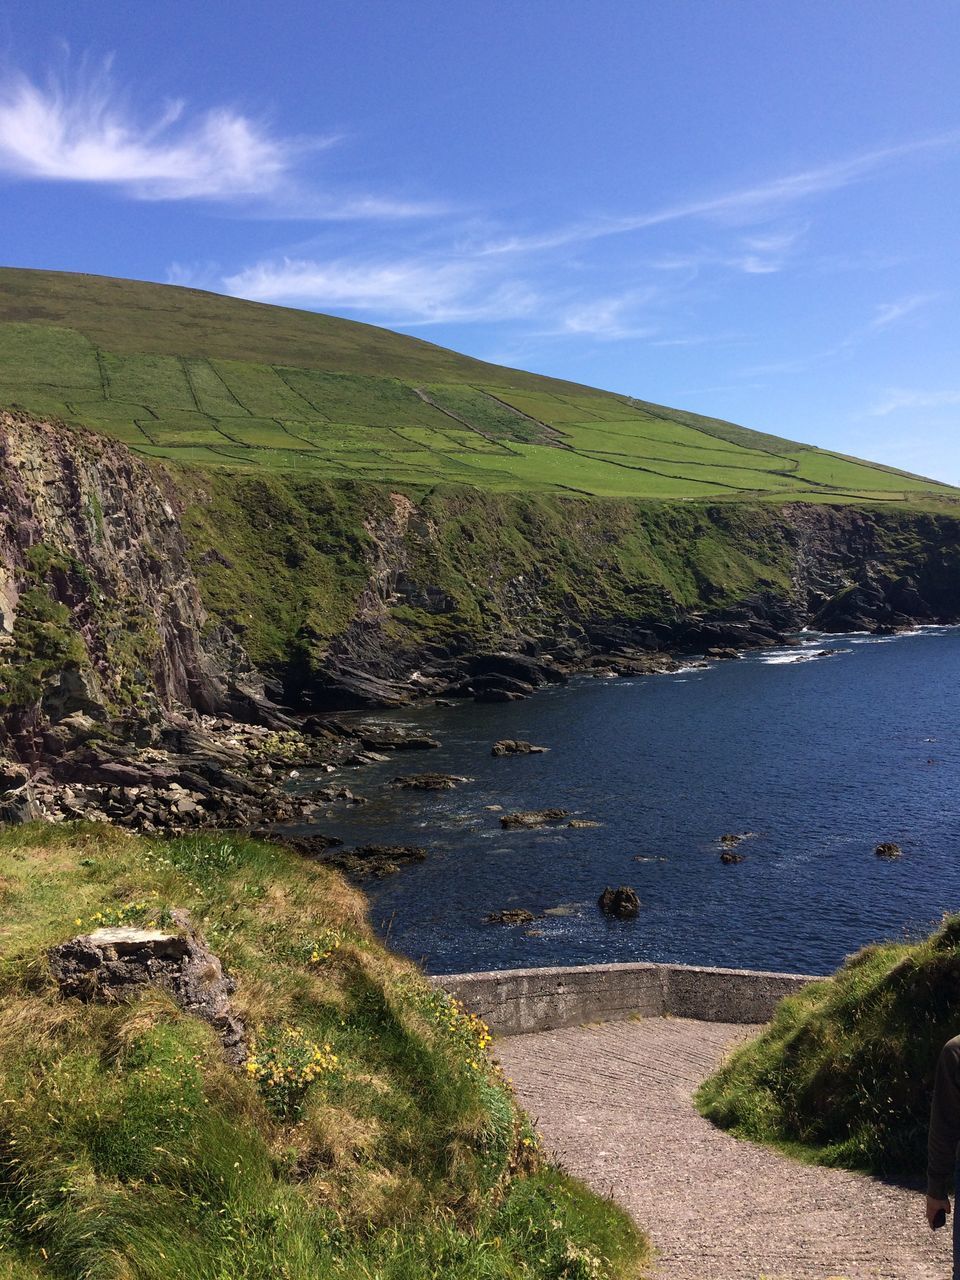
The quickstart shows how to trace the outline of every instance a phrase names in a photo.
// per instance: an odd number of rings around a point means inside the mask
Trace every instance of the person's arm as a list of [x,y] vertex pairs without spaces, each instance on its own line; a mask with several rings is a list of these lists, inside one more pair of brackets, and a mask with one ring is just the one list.
[[936,1072],[928,1135],[927,1193],[929,1217],[931,1201],[937,1208],[950,1205],[947,1200],[947,1186],[955,1165],[960,1134],[960,1035],[944,1045],[939,1057]]

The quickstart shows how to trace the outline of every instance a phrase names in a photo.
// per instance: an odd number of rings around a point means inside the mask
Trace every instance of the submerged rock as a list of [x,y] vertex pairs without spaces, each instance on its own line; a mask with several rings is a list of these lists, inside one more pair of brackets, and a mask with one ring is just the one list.
[[602,826],[600,822],[592,820],[573,818],[567,823],[567,827],[573,829],[587,829],[598,828]]
[[547,747],[535,745],[523,740],[499,740],[492,746],[491,753],[492,757],[500,757],[516,755],[539,754],[549,751]]
[[537,917],[527,909],[515,908],[487,914],[486,923],[507,925],[532,923]]
[[627,919],[634,918],[638,913],[640,904],[639,896],[633,888],[628,886],[621,886],[615,889],[607,885],[598,899],[598,906],[603,913],[621,919]]
[[500,825],[506,829],[527,828],[534,828],[561,821],[569,816],[569,811],[556,808],[537,811],[518,812],[504,815],[500,818]]
[[726,850],[720,854],[720,862],[725,865],[732,865],[742,863],[745,859],[745,855]]

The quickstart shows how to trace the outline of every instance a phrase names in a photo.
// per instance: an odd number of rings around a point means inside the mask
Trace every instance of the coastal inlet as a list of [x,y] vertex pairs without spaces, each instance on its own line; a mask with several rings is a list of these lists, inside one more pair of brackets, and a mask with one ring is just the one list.
[[[898,636],[810,636],[797,648],[770,650],[673,674],[626,679],[577,679],[520,702],[426,707],[378,716],[380,722],[430,735],[441,747],[340,770],[335,779],[369,800],[364,806],[334,801],[315,828],[351,847],[375,844],[422,848],[426,854],[387,876],[365,880],[373,923],[399,949],[436,972],[643,960],[826,973],[868,941],[929,929],[945,911],[960,910],[960,629],[929,627]],[[641,899],[636,918],[621,920],[600,913],[596,899],[605,886],[632,885]],[[505,738],[549,746],[545,753],[494,758],[490,747]],[[567,813],[539,826],[501,825],[504,815],[551,809]],[[397,785],[395,777],[426,773],[450,775],[450,785],[439,788]],[[297,789],[331,782],[329,775],[300,775]],[[873,852],[885,842],[899,845],[903,855],[884,859]]]

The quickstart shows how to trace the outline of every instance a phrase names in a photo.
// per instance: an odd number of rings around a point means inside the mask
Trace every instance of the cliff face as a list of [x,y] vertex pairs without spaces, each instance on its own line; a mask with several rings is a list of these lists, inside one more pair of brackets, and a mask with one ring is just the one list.
[[186,707],[208,711],[241,709],[263,693],[258,676],[231,635],[218,625],[211,627],[187,555],[175,489],[121,446],[90,434],[0,412],[0,705],[5,735],[14,738],[22,755],[37,753],[43,728],[77,712],[102,720],[114,715],[154,721]]
[[188,709],[270,720],[276,711],[264,696],[264,674],[271,692],[301,710],[390,705],[420,692],[439,692],[477,673],[478,656],[506,650],[576,669],[612,654],[629,660],[654,653],[774,643],[784,630],[809,624],[838,631],[960,619],[960,516],[941,510],[734,503],[645,503],[514,496],[438,488],[421,497],[357,483],[154,467],[98,435],[0,413],[0,701],[5,735],[22,755],[40,754],[45,731],[73,713],[154,723]]

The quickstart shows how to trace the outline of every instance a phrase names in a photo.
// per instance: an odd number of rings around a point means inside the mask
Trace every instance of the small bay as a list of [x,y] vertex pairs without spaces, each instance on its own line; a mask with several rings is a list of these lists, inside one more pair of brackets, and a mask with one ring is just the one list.
[[[354,845],[372,842],[424,845],[428,858],[384,880],[365,883],[374,924],[396,947],[436,972],[643,960],[826,973],[864,943],[928,930],[944,911],[960,910],[960,629],[928,627],[897,637],[807,636],[800,647],[759,653],[666,676],[620,679],[579,678],[519,703],[425,707],[381,717],[436,736],[441,749],[395,756],[387,763],[342,771],[339,779],[370,800],[364,807],[333,807],[318,829]],[[500,813],[554,807],[600,827],[502,831]],[[622,922],[602,917],[595,902],[605,885],[635,887],[643,904],[636,920]],[[389,785],[396,775],[430,770],[470,778],[450,792],[402,791]],[[493,759],[490,745],[503,738],[525,739],[551,748],[543,755]],[[527,926],[488,924],[487,913],[521,907],[542,918]],[[722,865],[720,836],[744,833],[738,865]],[[902,846],[902,857],[886,862],[873,852],[885,840]]]

